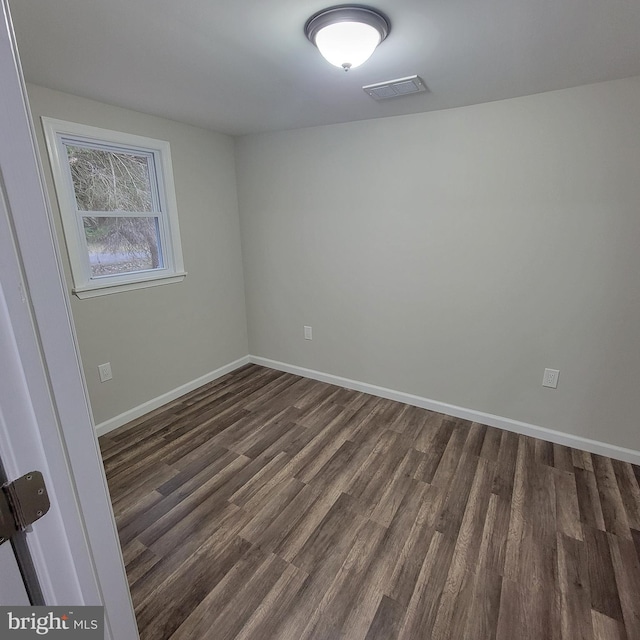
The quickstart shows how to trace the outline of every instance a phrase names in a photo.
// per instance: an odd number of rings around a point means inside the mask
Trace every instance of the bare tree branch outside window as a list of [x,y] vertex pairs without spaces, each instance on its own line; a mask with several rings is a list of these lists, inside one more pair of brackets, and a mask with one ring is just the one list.
[[[150,157],[80,146],[66,145],[78,211],[87,211],[82,217],[93,276],[119,274],[144,270],[162,268],[162,256],[157,216],[153,215],[153,201],[149,171]],[[123,216],[124,211],[138,215]],[[109,216],[107,212],[116,212],[120,215]]]

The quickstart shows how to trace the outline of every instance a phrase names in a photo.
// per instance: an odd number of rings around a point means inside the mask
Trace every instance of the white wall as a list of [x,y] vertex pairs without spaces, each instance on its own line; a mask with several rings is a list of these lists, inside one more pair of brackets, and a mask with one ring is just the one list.
[[[640,450],[639,407],[640,359],[640,77],[459,109],[240,138],[236,150],[250,348],[252,354],[630,448]],[[543,389],[541,384],[544,367],[561,369],[558,390]],[[302,325],[313,325],[314,340],[303,341]]]
[[[246,355],[248,351],[234,160],[234,143],[230,137],[194,127],[35,86],[29,84],[28,92],[58,231],[69,289],[72,285],[54,189],[39,116],[47,116],[169,141],[171,148],[185,267],[189,274],[183,282],[82,300],[72,296],[72,307],[95,423],[104,422]],[[99,383],[97,365],[111,361],[114,379],[105,383]]]

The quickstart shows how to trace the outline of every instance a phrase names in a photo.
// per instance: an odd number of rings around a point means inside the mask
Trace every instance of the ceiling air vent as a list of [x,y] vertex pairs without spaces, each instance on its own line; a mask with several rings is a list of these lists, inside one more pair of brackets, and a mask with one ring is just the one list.
[[423,80],[417,75],[407,77],[394,80],[363,86],[363,89],[368,95],[377,100],[382,100],[426,91],[427,88]]

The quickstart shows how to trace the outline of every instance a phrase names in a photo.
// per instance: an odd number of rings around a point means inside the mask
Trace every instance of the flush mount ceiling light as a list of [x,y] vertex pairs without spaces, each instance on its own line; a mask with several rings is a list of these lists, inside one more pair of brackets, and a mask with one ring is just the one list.
[[371,56],[378,45],[386,38],[390,31],[390,24],[385,16],[371,8],[353,5],[342,5],[323,10],[310,18],[305,25],[305,34],[310,41],[315,44],[325,59],[333,65],[343,68],[347,71],[362,64]]

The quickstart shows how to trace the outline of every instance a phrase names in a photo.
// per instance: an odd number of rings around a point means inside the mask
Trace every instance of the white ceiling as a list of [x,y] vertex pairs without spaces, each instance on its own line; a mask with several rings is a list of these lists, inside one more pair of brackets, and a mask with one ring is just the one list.
[[[11,7],[26,80],[48,87],[235,135],[406,114],[486,102],[640,74],[640,0],[371,0],[370,4],[391,18],[391,33],[365,65],[347,72],[329,65],[303,35],[303,25],[310,15],[335,3],[316,0],[12,0]],[[363,92],[361,86],[418,73],[431,91],[377,103]]]

